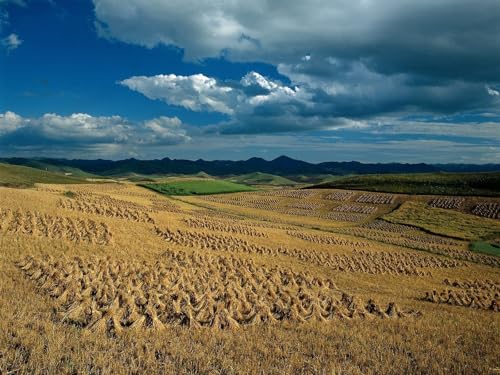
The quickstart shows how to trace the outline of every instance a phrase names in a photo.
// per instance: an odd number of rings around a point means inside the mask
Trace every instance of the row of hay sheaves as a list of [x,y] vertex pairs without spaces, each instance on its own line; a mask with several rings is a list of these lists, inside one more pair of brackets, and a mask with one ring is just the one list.
[[254,261],[231,256],[201,255],[168,250],[162,255],[162,259],[154,263],[114,260],[106,257],[100,257],[61,259],[27,257],[17,264],[28,278],[36,284],[38,290],[53,298],[57,306],[57,315],[60,320],[90,330],[118,334],[125,329],[149,328],[160,329],[170,325],[224,329],[233,329],[243,326],[268,323],[317,321],[326,322],[337,319],[397,318],[420,315],[414,311],[402,311],[393,303],[383,308],[371,300],[364,302],[337,289],[332,280],[312,276],[304,272],[297,272],[283,267],[257,265]]

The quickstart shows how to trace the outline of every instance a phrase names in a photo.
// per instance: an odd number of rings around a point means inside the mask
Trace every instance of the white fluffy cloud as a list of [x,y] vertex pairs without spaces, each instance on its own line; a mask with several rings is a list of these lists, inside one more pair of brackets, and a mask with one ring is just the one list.
[[[152,99],[162,100],[171,105],[179,106],[192,111],[205,111],[216,112],[230,116],[230,120],[219,127],[223,132],[241,132],[245,133],[264,132],[279,132],[295,130],[303,130],[319,128],[329,128],[331,121],[325,121],[322,116],[313,115],[312,111],[315,104],[312,99],[313,94],[307,90],[296,87],[288,87],[280,82],[269,79],[256,72],[249,72],[238,82],[221,82],[201,74],[189,76],[166,75],[130,77],[119,83]],[[311,114],[303,114],[304,110],[310,107]],[[338,124],[338,120],[333,121]]]
[[201,74],[182,76],[172,74],[166,75],[158,75],[149,77],[143,76],[137,76],[126,79],[119,83],[152,99],[162,100],[169,104],[183,107],[193,111],[209,111],[232,115],[242,112],[247,112],[266,103],[284,103],[294,101],[306,102],[310,98],[310,94],[303,92],[297,87],[292,88],[271,80],[255,72],[250,72],[243,77],[240,82],[225,83]]
[[118,143],[127,141],[132,128],[130,124],[123,118],[119,116],[107,116],[96,117],[82,113],[73,114],[69,116],[61,116],[57,114],[49,113],[37,119],[28,120],[30,125],[34,127],[46,137],[53,140],[66,141],[76,140],[82,142],[103,142]]
[[0,113],[0,144],[11,146],[40,146],[49,145],[71,149],[77,147],[81,149],[87,147],[91,148],[101,145],[117,148],[126,148],[149,145],[155,146],[179,144],[190,141],[190,137],[187,133],[187,129],[178,118],[161,117],[137,123],[131,122],[120,116],[92,116],[88,114],[78,113],[67,116],[49,113],[37,118],[25,118],[12,112]]
[[[119,83],[150,98],[162,100],[171,105],[179,106],[192,111],[204,111],[217,112],[228,115],[229,120],[210,129],[226,133],[265,133],[299,131],[323,129],[359,129],[366,128],[368,123],[376,123],[381,118],[400,124],[397,120],[405,110],[410,111],[434,110],[438,112],[451,108],[473,109],[484,103],[494,106],[495,99],[491,92],[486,93],[482,85],[459,82],[450,82],[443,87],[421,84],[410,92],[401,92],[397,89],[408,80],[408,76],[400,75],[389,78],[369,71],[361,64],[349,68],[333,60],[327,63],[343,72],[335,83],[299,73],[305,64],[311,63],[311,59],[295,65],[280,65],[278,69],[300,84],[290,86],[263,76],[256,72],[249,72],[239,82],[229,81],[223,82],[200,74],[189,76],[166,75],[131,77]],[[352,80],[357,80],[357,87],[349,87]]]
[[2,44],[7,50],[9,52],[14,50],[18,48],[23,42],[19,37],[17,34],[13,33],[6,37],[1,40]]
[[25,121],[22,117],[11,111],[8,111],[0,115],[0,136],[14,131],[23,126]]
[[190,138],[187,134],[180,119],[176,117],[171,118],[162,116],[157,118],[145,121],[143,126],[150,131],[145,138],[141,139],[141,143],[152,144],[179,144],[184,143],[190,140]]
[[141,93],[151,99],[157,99],[162,100],[170,104],[181,106],[194,111],[211,111],[229,114],[234,113],[230,107],[229,98],[233,97],[232,88],[218,84],[216,80],[208,77],[202,74],[198,74],[189,76],[181,76],[170,74],[168,75],[158,75],[150,77],[142,76],[137,76],[126,79],[119,83],[133,90]]

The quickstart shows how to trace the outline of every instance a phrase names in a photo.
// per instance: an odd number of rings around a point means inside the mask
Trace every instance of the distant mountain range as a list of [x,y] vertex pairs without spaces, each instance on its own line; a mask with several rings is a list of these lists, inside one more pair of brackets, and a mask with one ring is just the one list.
[[0,162],[62,172],[73,173],[77,171],[96,175],[109,176],[123,176],[132,174],[149,175],[178,174],[194,174],[203,172],[215,176],[228,176],[259,172],[282,176],[372,174],[404,173],[447,172],[500,172],[500,164],[471,165],[467,164],[426,164],[384,163],[334,162],[311,163],[290,158],[285,155],[270,161],[260,158],[254,157],[247,160],[237,161],[220,160],[210,161],[199,159],[194,161],[188,160],[166,158],[159,160],[146,160],[128,159],[116,161],[99,159],[95,160],[75,160],[43,158],[30,159],[22,158],[2,158]]

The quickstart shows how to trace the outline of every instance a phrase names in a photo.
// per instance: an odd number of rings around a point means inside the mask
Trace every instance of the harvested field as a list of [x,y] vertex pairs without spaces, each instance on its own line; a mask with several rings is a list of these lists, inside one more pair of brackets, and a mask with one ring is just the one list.
[[282,208],[275,210],[278,212],[288,215],[296,216],[313,217],[318,217],[318,213],[314,211],[309,209],[299,208]]
[[91,214],[139,222],[154,223],[153,219],[149,214],[147,208],[130,202],[119,200],[106,196],[102,196],[98,198],[79,197],[75,199],[61,199],[59,202],[59,207],[70,210]]
[[179,206],[170,200],[168,199],[163,199],[155,198],[150,200],[151,202],[152,207],[153,211],[162,211],[178,213],[182,211]]
[[73,188],[80,192],[86,192],[91,194],[114,193],[118,192],[123,193],[129,187],[125,184],[117,183],[103,183],[101,184],[88,184],[80,185]]
[[409,231],[415,230],[417,228],[406,225],[392,223],[382,220],[375,220],[372,222],[361,225],[360,226],[360,227],[370,229],[380,230],[395,233],[403,233]]
[[[469,250],[470,241],[438,234],[419,225],[430,216],[422,216],[418,222],[399,221],[389,222],[385,217],[398,210],[397,205],[355,202],[365,191],[312,190],[306,194],[294,189],[169,198],[128,183],[117,184],[48,185],[22,189],[0,188],[0,373],[40,374],[79,373],[112,374],[140,373],[163,374],[365,374],[490,373],[498,366],[498,332],[500,314],[496,314],[500,281],[500,258]],[[416,203],[421,209],[467,216],[468,230],[489,233],[493,242],[496,221],[469,214],[476,205],[497,202],[495,197],[469,197],[459,210],[432,208],[427,203],[436,197],[390,194],[398,204]],[[325,197],[336,192],[349,193],[330,199]],[[371,207],[371,214],[358,208]]]
[[[174,232],[167,229],[163,230],[156,228],[156,232],[160,237],[169,242],[181,246],[234,254],[239,253],[254,254],[275,257],[283,256],[325,267],[342,272],[357,272],[375,274],[401,274],[413,276],[422,276],[427,274],[418,268],[443,268],[462,267],[463,263],[443,258],[427,257],[420,254],[396,254],[377,252],[356,252],[351,255],[333,255],[323,251],[281,247],[273,248],[267,246],[252,244],[244,240],[210,234],[202,234],[178,230]],[[317,243],[321,241],[325,244],[333,244],[341,246],[358,246],[363,247],[364,244],[336,238],[300,236],[298,238]],[[297,236],[292,231],[290,235]]]
[[310,202],[294,202],[288,204],[287,207],[292,208],[294,208],[306,210],[317,210],[324,206],[321,204]]
[[269,237],[266,233],[256,230],[252,227],[244,224],[234,224],[230,222],[212,220],[210,219],[192,218],[188,218],[183,220],[189,227],[214,231],[224,232],[245,235],[252,237]]
[[367,218],[367,214],[348,213],[344,212],[330,212],[328,213],[323,215],[322,217],[328,220],[340,221],[349,222],[359,222],[364,220]]
[[426,293],[424,300],[433,303],[467,307],[470,308],[488,310],[494,312],[500,312],[500,284],[492,282],[491,280],[477,281],[479,280],[471,281],[467,280],[461,281],[449,281],[447,278],[444,282],[450,289],[439,291],[434,290]]
[[109,244],[113,238],[109,227],[105,224],[96,222],[92,220],[53,216],[36,212],[19,210],[13,210],[0,208],[0,232],[6,232],[14,234],[18,234],[55,239],[63,239],[73,241],[78,243],[82,242],[94,244],[105,245]]
[[269,209],[274,206],[280,203],[279,199],[263,197],[259,197],[257,196],[253,198],[250,196],[242,194],[238,194],[236,195],[220,195],[204,196],[203,199],[212,202],[227,204],[238,206],[254,208],[261,209]]
[[345,256],[339,255],[335,255],[332,261],[323,264],[333,269],[342,272],[358,272],[372,274],[388,274],[412,276],[428,276],[432,273],[428,269],[452,268],[463,267],[463,263],[448,259],[431,257],[419,254],[380,252],[362,251],[354,251],[352,255]]
[[284,189],[280,189],[278,190],[273,190],[260,193],[260,195],[271,196],[285,197],[292,198],[296,198],[300,199],[305,198],[309,198],[314,196],[317,195],[317,191],[311,190],[302,190]]
[[391,194],[386,194],[368,193],[364,193],[359,196],[356,200],[356,202],[364,203],[379,204],[393,204],[395,201],[395,196]]
[[500,219],[500,204],[498,203],[480,203],[482,204],[477,204],[472,210],[472,214],[480,216],[495,219]]
[[370,214],[374,213],[377,209],[376,207],[372,206],[349,204],[343,204],[334,208],[333,210],[337,212],[357,213],[366,214]]
[[429,206],[432,207],[442,208],[447,209],[460,209],[465,203],[465,198],[461,197],[441,197],[433,199],[429,202]]
[[350,191],[335,191],[335,192],[325,195],[324,199],[338,201],[347,201],[351,199],[357,193]]
[[324,235],[312,234],[300,231],[287,231],[287,234],[293,237],[299,238],[307,241],[321,244],[334,245],[340,245],[353,247],[354,248],[367,247],[370,245],[364,241],[354,241],[333,235]]
[[19,267],[37,286],[40,290],[57,300],[59,307],[57,314],[59,320],[94,332],[118,335],[125,329],[149,329],[161,330],[173,324],[193,328],[236,329],[242,326],[277,323],[283,321],[304,322],[312,320],[323,322],[335,319],[398,318],[420,315],[418,312],[400,310],[394,303],[382,308],[372,300],[365,302],[337,290],[332,281],[276,267],[260,267],[251,261],[228,257],[200,255],[189,255],[169,251],[163,254],[162,260],[154,264],[115,262],[102,258],[59,260],[28,257],[19,263]]
[[361,237],[389,244],[427,251],[433,253],[450,257],[456,259],[480,263],[496,267],[500,267],[500,258],[497,257],[473,252],[464,247],[457,241],[444,238],[420,232],[412,232],[399,234],[394,232],[386,232],[357,227],[358,228],[336,229],[337,232]]

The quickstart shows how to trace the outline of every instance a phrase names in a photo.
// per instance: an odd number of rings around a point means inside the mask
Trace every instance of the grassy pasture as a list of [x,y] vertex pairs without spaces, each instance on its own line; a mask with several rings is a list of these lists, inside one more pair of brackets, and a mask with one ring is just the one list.
[[163,183],[143,184],[142,186],[167,195],[203,195],[251,191],[256,190],[252,187],[227,181],[219,180],[207,180],[197,179],[195,180],[181,180]]
[[28,167],[11,165],[0,163],[0,186],[19,187],[30,187],[37,183],[66,184],[70,184],[85,183],[86,181],[80,178],[60,174],[36,169]]
[[470,249],[475,252],[478,252],[487,254],[491,255],[500,256],[500,247],[497,245],[483,241],[477,241],[472,243],[471,244]]
[[496,220],[474,216],[451,210],[429,207],[425,204],[419,202],[407,201],[397,210],[389,214],[384,216],[384,219],[391,222],[401,224],[409,224],[437,234],[468,240],[476,240],[489,239],[500,235],[500,223]]

